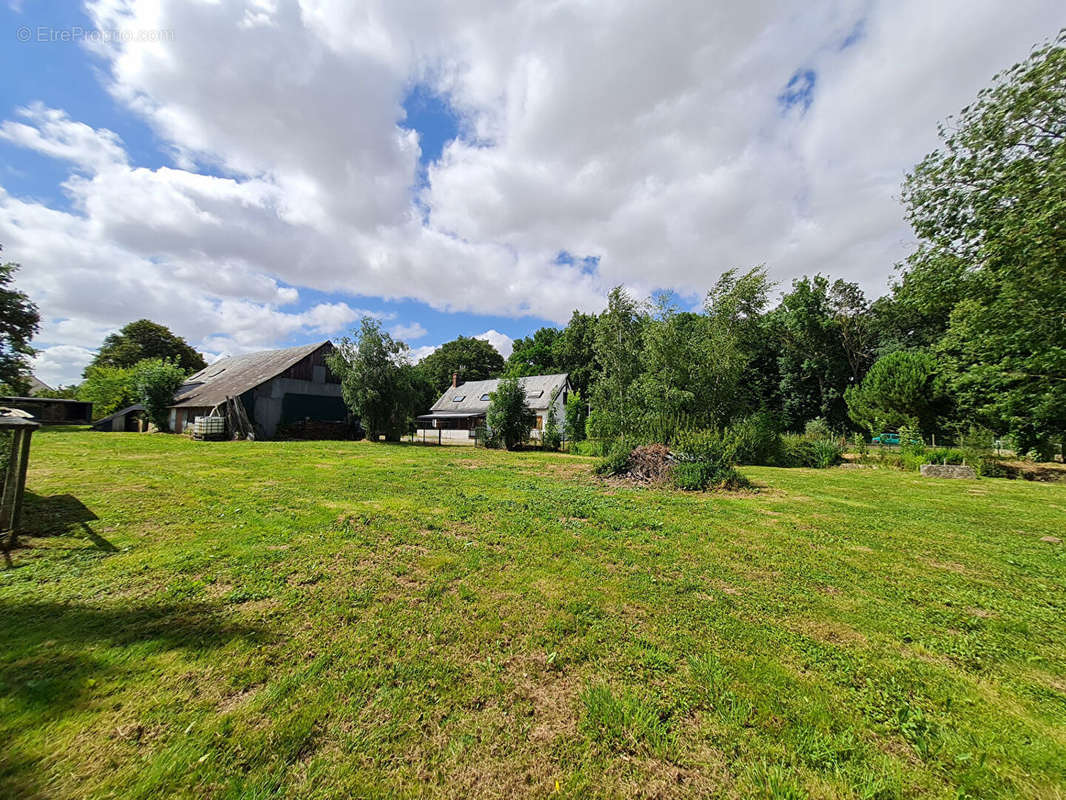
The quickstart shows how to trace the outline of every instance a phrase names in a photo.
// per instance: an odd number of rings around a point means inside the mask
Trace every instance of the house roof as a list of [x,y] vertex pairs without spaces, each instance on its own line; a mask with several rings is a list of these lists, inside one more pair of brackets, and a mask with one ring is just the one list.
[[331,345],[329,340],[287,349],[263,351],[221,359],[187,378],[185,383],[176,393],[171,407],[213,407],[222,403],[229,397],[236,397],[277,376],[320,348]]
[[[495,391],[499,383],[499,379],[464,382],[455,388],[449,388],[429,410],[433,413],[445,412],[486,413],[490,403],[486,395]],[[518,378],[519,385],[525,390],[528,405],[534,410],[544,410],[548,408],[553,390],[567,386],[568,373],[551,374]],[[463,399],[456,400],[457,396]]]
[[52,387],[40,380],[35,375],[31,374],[28,379],[29,385],[29,389],[28,393],[31,397],[36,395],[42,391],[51,391]]

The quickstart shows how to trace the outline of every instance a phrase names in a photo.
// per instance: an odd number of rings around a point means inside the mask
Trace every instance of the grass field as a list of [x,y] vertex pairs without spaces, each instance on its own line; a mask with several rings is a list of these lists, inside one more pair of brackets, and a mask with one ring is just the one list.
[[935,481],[896,471],[743,469],[758,491],[703,495],[605,485],[589,474],[590,460],[559,455],[358,443],[197,443],[178,437],[43,431],[35,436],[25,521],[31,532],[0,577],[0,797],[696,797],[1065,797],[1066,788],[1066,545],[1040,539],[1066,536],[1066,485],[1007,481]]

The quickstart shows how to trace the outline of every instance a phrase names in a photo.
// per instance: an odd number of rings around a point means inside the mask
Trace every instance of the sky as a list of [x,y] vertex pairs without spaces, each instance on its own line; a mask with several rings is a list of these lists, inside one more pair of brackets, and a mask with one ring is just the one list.
[[937,145],[937,124],[969,103],[980,88],[1066,24],[1060,0],[928,0],[721,3],[689,2],[452,0],[448,3],[336,0],[102,0],[86,3],[0,0],[0,239],[4,259],[22,264],[15,282],[42,310],[34,371],[50,385],[75,382],[105,336],[137,318],[166,324],[210,358],[339,337],[370,315],[421,356],[458,335],[480,335],[508,356],[513,339],[604,306],[607,290],[620,283],[639,295],[667,289],[693,308],[723,270],[764,265],[783,290],[799,275],[821,273],[858,282],[871,298],[885,292],[896,266],[915,247],[898,198],[905,172]]

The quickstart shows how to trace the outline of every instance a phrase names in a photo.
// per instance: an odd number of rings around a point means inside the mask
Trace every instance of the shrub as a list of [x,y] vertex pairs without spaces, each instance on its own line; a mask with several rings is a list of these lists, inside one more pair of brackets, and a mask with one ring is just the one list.
[[925,455],[925,463],[951,465],[962,465],[965,461],[965,456],[962,451],[954,448],[941,447],[926,450]]
[[568,452],[575,455],[602,457],[605,456],[608,449],[602,439],[586,439],[579,441],[570,441],[568,444]]
[[633,448],[622,438],[612,443],[605,457],[595,465],[594,472],[598,475],[607,476],[624,474],[628,471],[630,455]]
[[785,434],[780,439],[780,460],[779,465],[785,467],[799,467],[810,466],[814,461],[813,441],[800,434]]
[[711,465],[705,462],[697,461],[690,462],[679,462],[674,465],[673,474],[675,486],[680,489],[690,491],[702,491],[707,489],[715,479],[717,473]]
[[548,409],[546,413],[544,429],[541,436],[541,442],[543,447],[548,450],[555,451],[559,450],[562,439],[560,428],[556,411],[555,404],[559,391],[557,388],[552,393]]
[[791,467],[826,468],[840,463],[843,459],[844,447],[839,440],[830,438],[818,439],[811,439],[805,435],[789,434],[781,437],[780,466]]
[[744,465],[774,465],[779,461],[781,445],[778,426],[770,415],[764,412],[759,412],[731,424],[725,429],[724,438],[728,440],[736,463]]
[[150,359],[139,362],[133,369],[133,382],[135,390],[144,406],[147,418],[161,431],[169,431],[169,406],[173,401],[174,394],[183,383],[185,378],[184,371],[177,365],[161,359]]
[[813,462],[809,465],[818,468],[827,468],[841,463],[843,459],[844,448],[838,439],[817,439],[812,444],[812,450]]
[[833,432],[824,418],[818,417],[807,422],[805,426],[804,436],[810,440],[825,439],[832,438]]
[[706,429],[679,433],[674,449],[678,461],[674,467],[675,486],[689,490],[702,490],[711,486],[736,487],[746,485],[746,480],[736,472],[736,441],[716,430]]

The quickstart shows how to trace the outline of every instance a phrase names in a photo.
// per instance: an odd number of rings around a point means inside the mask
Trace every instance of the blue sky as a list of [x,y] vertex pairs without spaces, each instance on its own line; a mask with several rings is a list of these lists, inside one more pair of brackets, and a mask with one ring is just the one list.
[[665,15],[659,3],[532,4],[502,0],[489,15],[475,0],[440,8],[412,2],[323,4],[278,0],[66,2],[0,0],[0,192],[0,238],[6,258],[23,264],[17,283],[39,303],[43,318],[36,368],[50,382],[75,380],[105,334],[143,316],[168,325],[206,353],[240,352],[341,336],[364,314],[375,315],[420,353],[459,335],[483,335],[501,347],[545,324],[564,324],[573,309],[598,312],[610,287],[622,284],[641,297],[662,289],[692,308],[723,271],[763,264],[780,285],[815,271],[855,281],[875,297],[914,244],[898,203],[900,181],[937,142],[936,123],[965,106],[990,78],[1059,30],[1062,9],[1051,0],[1026,0],[1005,17],[997,0],[961,0],[747,5],[714,11],[698,0],[678,0]]

